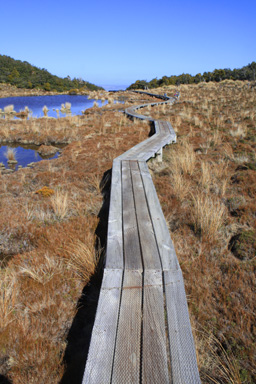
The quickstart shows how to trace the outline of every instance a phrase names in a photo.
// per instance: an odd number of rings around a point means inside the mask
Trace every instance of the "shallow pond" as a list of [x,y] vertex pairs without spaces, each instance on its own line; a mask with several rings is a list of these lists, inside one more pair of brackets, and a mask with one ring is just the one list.
[[[58,157],[59,156],[59,152],[51,156],[42,157],[37,151],[40,148],[37,146],[30,145],[10,144],[12,145],[4,146],[0,146],[0,163],[3,163],[6,168],[9,169],[17,170],[19,165],[20,166],[25,167],[29,164],[33,162],[38,162],[44,159],[53,159]],[[17,164],[8,164],[7,159],[8,161],[6,154],[8,148],[10,148],[14,149],[15,153],[15,157],[17,161]]]
[[[67,103],[65,102],[71,103],[71,113],[74,115],[81,115],[82,111],[92,107],[95,100],[87,98],[89,97],[85,95],[73,95],[75,96],[67,95],[47,95],[45,96],[34,96],[16,97],[0,98],[0,108],[3,110],[6,106],[10,105],[14,105],[14,110],[17,112],[24,109],[27,106],[32,112],[32,117],[42,117],[43,113],[42,109],[45,105],[49,108],[48,116],[53,117],[58,117],[57,114],[56,109],[61,110],[61,105]],[[100,100],[97,100],[99,107],[106,104],[107,102],[106,100],[103,104]],[[59,117],[63,117],[66,115],[59,112]]]

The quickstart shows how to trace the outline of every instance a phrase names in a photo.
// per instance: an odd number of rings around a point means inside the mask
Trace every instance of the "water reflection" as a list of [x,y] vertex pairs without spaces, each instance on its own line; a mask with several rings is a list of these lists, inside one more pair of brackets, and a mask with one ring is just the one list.
[[0,108],[2,109],[9,105],[13,105],[16,112],[18,112],[25,109],[26,105],[32,112],[32,117],[44,117],[43,108],[45,105],[49,109],[48,116],[53,117],[57,117],[57,113],[56,110],[59,110],[59,116],[64,117],[66,113],[60,113],[61,105],[67,103],[71,103],[71,113],[77,115],[77,114],[81,115],[82,111],[93,106],[94,100],[88,100],[88,95],[78,95],[74,96],[66,95],[48,95],[44,96],[34,96],[16,97],[12,97],[4,98],[0,99]]
[[[19,166],[26,167],[28,164],[38,162],[44,159],[53,159],[58,157],[60,152],[59,151],[55,154],[50,156],[44,156],[40,155],[37,151],[38,151],[39,147],[35,145],[21,145],[17,143],[18,144],[12,144],[8,146],[2,145],[4,146],[0,146],[0,161],[4,166],[4,167],[8,169],[17,170]],[[15,157],[17,161],[17,163],[12,163],[8,162],[7,154],[8,148],[15,148]],[[58,148],[63,147],[58,145]]]
[[[47,113],[49,117],[65,117],[67,113],[62,107],[62,105],[71,104],[71,108],[70,110],[72,115],[82,115],[82,111],[92,107],[96,100],[92,99],[88,99],[87,95],[48,95],[44,96],[32,96],[16,97],[0,98],[0,109],[4,110],[4,107],[14,105],[14,110],[18,113],[25,110],[25,107],[28,107],[29,112],[32,117],[43,117],[44,115],[43,108],[46,106],[49,111]],[[97,100],[98,107],[101,107],[107,104],[109,102],[106,100]],[[118,102],[122,103],[124,102],[121,98],[117,96],[116,98],[121,100],[115,100],[114,103]]]

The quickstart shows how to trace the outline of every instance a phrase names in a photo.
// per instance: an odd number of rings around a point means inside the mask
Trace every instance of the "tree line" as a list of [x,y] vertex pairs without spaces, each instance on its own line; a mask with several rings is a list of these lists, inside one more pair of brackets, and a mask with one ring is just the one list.
[[138,80],[127,88],[128,90],[133,89],[138,89],[155,88],[170,85],[191,84],[196,84],[202,82],[208,82],[210,81],[219,82],[226,79],[233,80],[242,80],[255,81],[256,77],[256,62],[252,62],[252,63],[245,66],[240,69],[234,69],[232,70],[228,68],[222,69],[216,69],[211,72],[204,72],[203,74],[199,73],[194,76],[189,74],[173,75],[169,77],[168,76],[164,76],[160,79],[155,78],[150,81],[142,80]]
[[0,55],[0,83],[7,83],[18,87],[19,88],[33,89],[35,88],[47,91],[58,91],[56,92],[72,91],[84,89],[85,90],[98,90],[103,88],[95,85],[80,78],[76,78],[72,79],[68,76],[63,78],[53,75],[45,69],[41,69],[25,61],[16,60],[8,56]]

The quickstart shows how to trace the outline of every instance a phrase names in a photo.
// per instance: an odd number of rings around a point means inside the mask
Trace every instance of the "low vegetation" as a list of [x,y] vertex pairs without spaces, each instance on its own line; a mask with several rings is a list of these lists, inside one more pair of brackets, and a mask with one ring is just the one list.
[[[7,378],[12,384],[27,383],[59,383],[66,370],[66,361],[64,357],[68,341],[67,336],[81,306],[83,291],[97,268],[101,246],[100,241],[104,241],[104,231],[97,229],[99,240],[95,238],[96,227],[100,229],[98,216],[102,206],[102,188],[108,180],[113,159],[148,136],[150,129],[149,125],[139,122],[135,124],[119,111],[123,104],[109,104],[103,109],[96,106],[87,111],[85,115],[55,119],[44,117],[39,119],[29,118],[29,120],[0,119],[0,138],[2,142],[6,141],[23,142],[29,141],[44,145],[69,142],[58,159],[41,161],[32,168],[21,169],[9,175],[0,173],[0,287],[1,291],[0,304],[0,379]],[[84,347],[80,335],[73,356],[79,362],[84,355]],[[138,103],[138,95],[131,95],[131,102]],[[101,182],[105,171],[107,177]]]
[[[196,85],[180,85],[181,99],[172,106],[158,107],[151,108],[150,115],[155,118],[170,121],[177,134],[177,144],[169,147],[164,151],[164,160],[161,165],[152,163],[151,167],[154,173],[154,179],[184,276],[191,318],[195,336],[201,377],[203,383],[256,383],[255,350],[256,329],[255,324],[255,311],[256,223],[255,217],[256,207],[256,123],[255,119],[256,91],[245,82],[224,81],[220,83],[203,83]],[[174,94],[177,89],[171,86],[159,89],[160,93]]]
[[[37,163],[33,169],[23,169],[8,175],[0,175],[0,253],[1,257],[0,340],[0,373],[14,383],[58,383],[66,370],[64,355],[67,345],[67,336],[77,311],[77,303],[85,286],[98,268],[100,244],[95,248],[95,231],[99,224],[99,213],[102,206],[102,186],[106,185],[113,158],[147,137],[149,130],[148,123],[128,120],[120,111],[125,105],[113,104],[110,94],[100,92],[91,94],[91,99],[110,99],[110,103],[101,108],[96,105],[81,116],[68,116],[62,119],[41,118],[24,120],[0,119],[0,138],[2,143],[17,141],[34,143],[45,146],[67,143],[59,159]],[[179,86],[180,98],[173,106],[148,107],[144,112],[158,119],[170,121],[177,133],[177,144],[165,148],[162,164],[150,160],[149,164],[184,276],[191,320],[195,338],[201,379],[203,383],[254,383],[256,379],[255,354],[255,309],[256,213],[255,100],[255,89],[240,81],[226,81],[218,83],[205,83]],[[119,96],[127,106],[154,99],[141,95],[125,93]],[[168,86],[156,91],[173,96],[178,87]],[[80,361],[81,345],[77,343],[75,360]]]

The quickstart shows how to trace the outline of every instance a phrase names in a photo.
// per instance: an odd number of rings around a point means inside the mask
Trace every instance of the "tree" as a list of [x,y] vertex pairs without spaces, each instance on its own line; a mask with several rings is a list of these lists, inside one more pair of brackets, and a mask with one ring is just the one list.
[[201,82],[202,81],[202,77],[201,73],[197,73],[199,74],[196,74],[194,78],[194,82],[197,84]]
[[127,88],[128,90],[131,89],[144,89],[148,87],[148,85],[147,81],[143,80],[137,80],[136,82],[132,84]]
[[43,86],[43,87],[46,91],[50,91],[51,89],[51,85],[49,83],[45,83]]
[[169,82],[169,78],[167,76],[163,76],[162,79],[159,80],[159,85],[162,86],[166,86],[170,84]]
[[252,62],[252,63],[248,65],[248,67],[251,72],[251,80],[254,80],[255,82],[256,74],[256,62]]
[[152,79],[149,83],[149,88],[157,88],[159,86],[157,78]]

